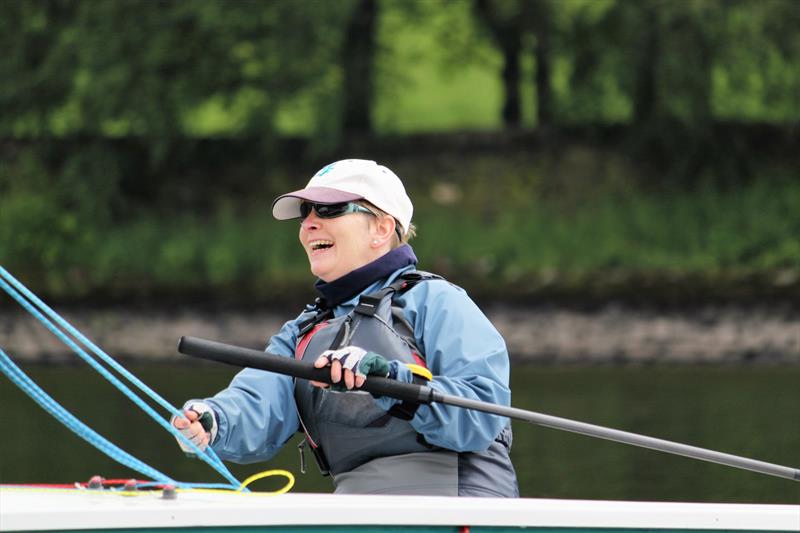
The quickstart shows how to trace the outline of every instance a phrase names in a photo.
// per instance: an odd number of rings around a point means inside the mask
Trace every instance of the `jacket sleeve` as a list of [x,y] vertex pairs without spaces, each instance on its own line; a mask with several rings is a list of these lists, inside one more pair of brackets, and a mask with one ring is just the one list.
[[[248,463],[266,460],[274,456],[287,440],[298,430],[299,424],[294,398],[292,377],[254,369],[244,369],[235,376],[228,387],[205,401],[214,409],[218,423],[218,433],[212,447],[220,458],[240,463]],[[280,331],[270,339],[266,351],[274,354],[293,357],[298,332],[297,319],[284,324]]]
[[[509,362],[505,341],[488,319],[462,289],[442,280],[421,282],[404,295],[406,317],[414,327],[414,335],[420,349],[424,352],[427,366],[434,376],[429,386],[443,393],[503,405],[510,405]],[[506,417],[436,403],[420,406],[411,424],[431,444],[457,451],[476,451],[486,449],[509,421]],[[406,368],[400,368],[397,378],[409,382],[412,376]]]

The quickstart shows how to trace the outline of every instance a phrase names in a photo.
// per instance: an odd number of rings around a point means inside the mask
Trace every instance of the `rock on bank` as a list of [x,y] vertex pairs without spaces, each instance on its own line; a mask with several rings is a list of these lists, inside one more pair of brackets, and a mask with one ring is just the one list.
[[[582,364],[633,363],[739,363],[743,362],[800,363],[800,313],[792,309],[776,307],[709,307],[677,311],[644,310],[612,305],[589,311],[580,311],[563,308],[493,305],[486,308],[486,313],[505,338],[514,363]],[[108,353],[116,357],[141,361],[177,361],[186,359],[176,349],[178,337],[191,335],[263,350],[266,340],[290,316],[273,311],[261,310],[128,309],[105,308],[60,310],[65,318]],[[55,337],[22,309],[0,308],[0,345],[16,360],[34,362],[57,362],[77,360]]]

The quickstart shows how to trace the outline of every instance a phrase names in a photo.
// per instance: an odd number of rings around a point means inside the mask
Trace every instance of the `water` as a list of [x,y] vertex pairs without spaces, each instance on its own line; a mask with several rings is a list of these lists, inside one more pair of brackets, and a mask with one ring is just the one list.
[[[671,440],[794,467],[800,467],[800,366],[545,367],[515,366],[512,379],[513,403],[516,407]],[[800,503],[800,483],[523,423],[514,422],[513,458],[524,497],[726,502]],[[221,481],[217,474],[202,462],[184,457],[170,435],[137,410],[134,405],[85,366],[28,366],[24,369],[58,401],[108,439],[173,478],[188,481]],[[51,418],[6,379],[0,377],[0,483],[68,482],[84,481],[96,473],[108,478],[140,477],[88,445]],[[128,368],[175,405],[190,397],[212,394],[226,385],[236,369],[203,362],[199,363],[133,365]],[[297,477],[296,491],[330,492],[330,481],[318,474],[312,462],[307,475],[299,475],[297,436],[269,463],[231,466],[239,480],[267,468],[290,469]],[[281,480],[264,480],[253,485],[258,491],[278,488]]]

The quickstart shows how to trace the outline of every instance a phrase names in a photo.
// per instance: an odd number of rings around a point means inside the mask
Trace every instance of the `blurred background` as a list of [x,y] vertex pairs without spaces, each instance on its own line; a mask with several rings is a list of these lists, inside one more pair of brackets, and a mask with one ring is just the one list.
[[[181,1],[5,0],[0,9],[0,264],[175,404],[223,388],[236,370],[184,360],[174,350],[179,335],[196,335],[256,348],[315,296],[295,223],[273,221],[269,207],[275,195],[302,187],[319,168],[336,159],[360,157],[386,164],[402,178],[414,203],[418,237],[412,242],[423,269],[439,273],[468,290],[508,340],[514,406],[794,466],[800,463],[800,96],[800,3],[794,0],[187,0]],[[514,456],[524,497],[800,502],[796,483],[526,425],[515,424]],[[170,437],[89,370],[9,297],[0,296],[0,345],[58,400],[111,440],[179,479],[208,480],[217,475],[183,456]],[[48,417],[9,382],[2,379],[0,482],[66,482],[137,475],[103,457]],[[270,464],[235,467],[243,477],[263,466],[299,470],[292,442]],[[330,482],[313,472],[299,478],[297,491],[330,491]]]

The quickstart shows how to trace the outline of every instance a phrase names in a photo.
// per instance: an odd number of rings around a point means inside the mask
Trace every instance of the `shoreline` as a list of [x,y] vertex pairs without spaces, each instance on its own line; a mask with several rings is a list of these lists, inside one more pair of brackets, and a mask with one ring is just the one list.
[[[614,304],[583,310],[554,306],[525,306],[496,303],[484,306],[485,313],[504,337],[513,363],[518,364],[800,364],[800,313],[791,307],[773,306],[714,305],[680,310],[650,309]],[[262,350],[267,340],[291,315],[273,310],[256,308],[212,310],[180,308],[138,307],[132,308],[66,308],[61,315],[111,356],[133,362],[181,362],[187,359],[175,349],[180,335],[190,335]],[[0,308],[0,344],[13,359],[30,363],[64,363],[77,358],[34,318],[20,308]]]

